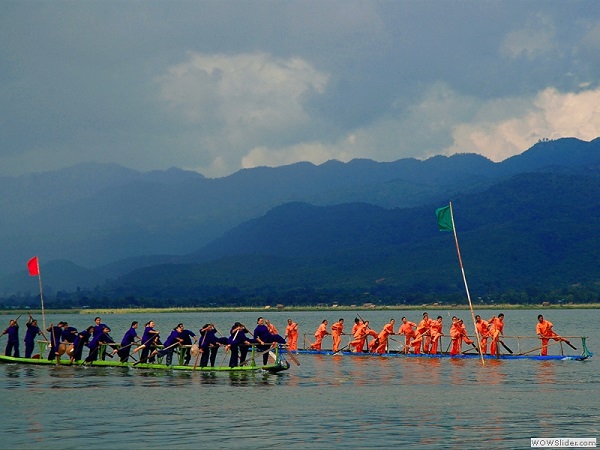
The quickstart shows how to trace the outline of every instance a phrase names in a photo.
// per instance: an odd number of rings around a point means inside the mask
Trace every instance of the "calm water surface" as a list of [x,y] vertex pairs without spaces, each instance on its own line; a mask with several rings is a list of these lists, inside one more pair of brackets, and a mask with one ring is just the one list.
[[[0,366],[0,424],[3,438],[0,448],[80,448],[87,447],[118,448],[218,448],[249,449],[269,447],[306,448],[386,448],[400,446],[407,448],[530,448],[531,437],[600,437],[600,356],[581,362],[571,361],[487,360],[484,366],[476,359],[427,359],[300,355],[301,364],[281,374],[174,373],[122,368]],[[238,319],[252,328],[259,313],[154,314],[150,315],[110,314],[101,317],[112,329],[112,335],[119,340],[133,319],[143,323],[152,318],[163,335],[181,321],[194,331],[207,322],[214,322],[222,332]],[[552,310],[544,313],[561,335],[589,335],[589,348],[593,351],[600,349],[599,310]],[[288,315],[299,322],[302,331],[311,335],[324,317],[331,323],[343,316],[349,328],[355,316],[349,312],[268,312],[263,313],[283,333]],[[506,311],[506,335],[533,335],[538,311]],[[421,312],[376,311],[359,313],[378,331],[393,316],[398,323],[402,314],[417,322]],[[45,316],[47,324],[64,319],[80,330],[94,321],[92,315]],[[459,315],[467,321],[471,314],[461,310]],[[6,343],[5,338],[0,341],[2,350]],[[446,319],[448,312],[438,312]]]

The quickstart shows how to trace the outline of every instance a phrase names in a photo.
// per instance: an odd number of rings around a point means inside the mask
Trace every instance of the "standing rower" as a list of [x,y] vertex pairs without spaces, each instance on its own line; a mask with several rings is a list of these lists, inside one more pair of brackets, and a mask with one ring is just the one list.
[[492,317],[489,321],[490,325],[490,331],[492,339],[490,346],[490,354],[497,356],[499,355],[498,343],[500,339],[500,336],[504,336],[503,330],[504,326],[504,315],[505,314],[501,313],[496,316]]
[[140,341],[137,334],[138,322],[134,320],[131,324],[130,328],[125,334],[122,339],[121,343],[121,347],[117,352],[121,362],[123,363],[128,361],[130,355],[131,347],[136,340]]
[[341,343],[341,335],[343,334],[344,324],[344,319],[340,318],[338,322],[332,324],[331,328],[331,332],[333,343],[332,351],[336,352],[338,351]]
[[432,320],[430,325],[431,343],[430,354],[434,354],[438,353],[438,348],[441,336],[444,336],[442,329],[443,329],[443,320],[442,316],[438,316],[436,320]]
[[298,324],[294,322],[289,317],[287,321],[288,324],[286,328],[286,334],[285,338],[287,339],[288,350],[294,350],[294,351],[298,349],[297,345],[298,335]]
[[26,325],[27,328],[24,340],[25,346],[25,358],[31,358],[35,345],[35,339],[38,335],[42,335],[41,331],[37,324],[37,320],[30,315],[29,314],[29,319]]
[[475,325],[478,332],[480,336],[480,351],[483,355],[487,353],[487,342],[489,337],[491,336],[490,331],[490,326],[488,322],[482,319],[479,314],[475,316],[476,321]]
[[402,317],[401,322],[402,320],[402,325],[400,326],[398,331],[398,335],[405,335],[405,341],[404,348],[403,350],[406,355],[409,351],[411,344],[411,340],[416,337],[416,334],[414,328],[417,325],[413,322],[408,321],[406,317]]
[[7,334],[8,338],[7,345],[5,351],[5,356],[13,356],[13,350],[14,352],[14,357],[20,357],[19,349],[18,326],[17,320],[11,319],[7,328],[3,331],[1,335]]
[[322,340],[325,336],[330,334],[328,330],[327,329],[328,322],[325,318],[317,329],[314,335],[316,339],[314,343],[310,345],[309,349],[320,350],[322,345]]
[[556,341],[561,341],[566,342],[570,344],[566,339],[561,337],[553,331],[553,324],[545,319],[541,313],[538,317],[538,322],[536,326],[536,334],[541,338],[542,342],[541,352],[541,356],[547,356],[547,349],[549,340],[552,339]]
[[378,335],[377,339],[378,345],[373,352],[377,353],[385,353],[387,349],[388,343],[388,339],[389,335],[395,334],[394,329],[395,319],[391,319],[389,323],[385,325],[381,332]]

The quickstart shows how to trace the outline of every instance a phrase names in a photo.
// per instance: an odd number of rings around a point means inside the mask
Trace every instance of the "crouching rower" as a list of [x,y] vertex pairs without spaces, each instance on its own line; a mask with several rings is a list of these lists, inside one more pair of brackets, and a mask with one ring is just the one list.
[[207,367],[210,361],[211,368],[215,366],[216,357],[220,346],[225,344],[225,346],[229,343],[227,338],[223,337],[217,337],[216,335],[217,331],[213,323],[205,324],[199,331],[201,337],[199,341],[199,348],[202,353],[200,357],[200,367]]
[[230,331],[230,336],[228,340],[228,348],[231,352],[229,367],[234,367],[245,362],[249,347],[252,343],[256,343],[257,341],[246,336],[245,333],[250,333],[246,326],[236,321]]
[[167,339],[165,341],[163,349],[155,351],[160,358],[166,355],[166,365],[172,365],[172,361],[173,353],[176,347],[180,346],[184,341],[182,334],[184,327],[182,323],[179,323],[171,332]]
[[[88,356],[85,360],[85,362],[89,363],[97,360],[100,352],[102,351],[102,346],[105,345],[114,344],[115,342],[110,336],[109,334],[111,330],[108,326],[104,325],[103,332],[97,335],[97,328],[94,329],[94,334],[93,339],[89,342],[88,346],[90,350]],[[117,352],[117,349],[114,349],[109,353],[106,348],[102,355],[102,360],[106,354],[111,356]]]
[[263,317],[259,317],[257,320],[257,325],[254,331],[254,337],[257,342],[262,345],[259,345],[256,350],[263,351],[263,365],[267,365],[268,361],[269,354],[266,350],[278,343],[285,344],[286,342],[284,338],[278,334],[272,334],[269,329],[265,324]]
[[117,353],[122,363],[127,362],[130,356],[131,347],[136,340],[139,341],[137,333],[138,323],[137,321],[133,321],[129,330],[125,334],[122,339],[120,348]]

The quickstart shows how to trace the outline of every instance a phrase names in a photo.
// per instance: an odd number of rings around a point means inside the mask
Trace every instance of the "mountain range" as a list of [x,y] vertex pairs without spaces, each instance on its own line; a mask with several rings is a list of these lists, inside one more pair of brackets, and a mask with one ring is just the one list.
[[106,298],[140,298],[179,302],[183,299],[197,303],[271,297],[321,300],[335,296],[372,296],[386,301],[423,295],[461,294],[462,279],[457,264],[453,234],[438,232],[433,210],[452,201],[464,261],[477,294],[488,296],[512,290],[548,288],[557,289],[598,282],[600,275],[594,264],[599,255],[600,139],[588,142],[568,138],[538,143],[523,153],[498,163],[473,153],[434,157],[426,160],[406,159],[385,163],[368,160],[332,161],[319,165],[300,163],[280,167],[245,169],[223,178],[209,179],[195,172],[173,169],[143,173],[111,164],[85,164],[57,171],[0,178],[0,247],[4,249],[0,270],[0,297],[22,298],[36,292],[37,285],[23,269],[30,256],[39,255],[45,292],[73,298],[82,292]]

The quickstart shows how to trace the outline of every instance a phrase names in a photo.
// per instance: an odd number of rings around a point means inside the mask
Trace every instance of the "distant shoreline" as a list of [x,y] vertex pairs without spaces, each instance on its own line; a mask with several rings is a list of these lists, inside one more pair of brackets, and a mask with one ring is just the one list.
[[[377,311],[392,310],[396,311],[407,310],[469,310],[468,305],[447,306],[443,305],[431,305],[426,305],[411,306],[401,305],[366,307],[361,306],[311,307],[288,306],[281,308],[271,306],[259,307],[204,307],[142,308],[72,309],[44,309],[47,314],[85,314],[90,315],[148,313],[171,313],[178,312],[182,313],[205,312],[261,312],[265,311],[274,312],[299,311]],[[600,309],[600,304],[594,303],[592,304],[549,305],[514,305],[508,304],[488,305],[474,305],[474,310],[533,310],[588,309]],[[41,314],[41,309],[15,309],[0,311],[0,315],[8,315],[12,316],[19,315],[26,316],[30,314]]]

